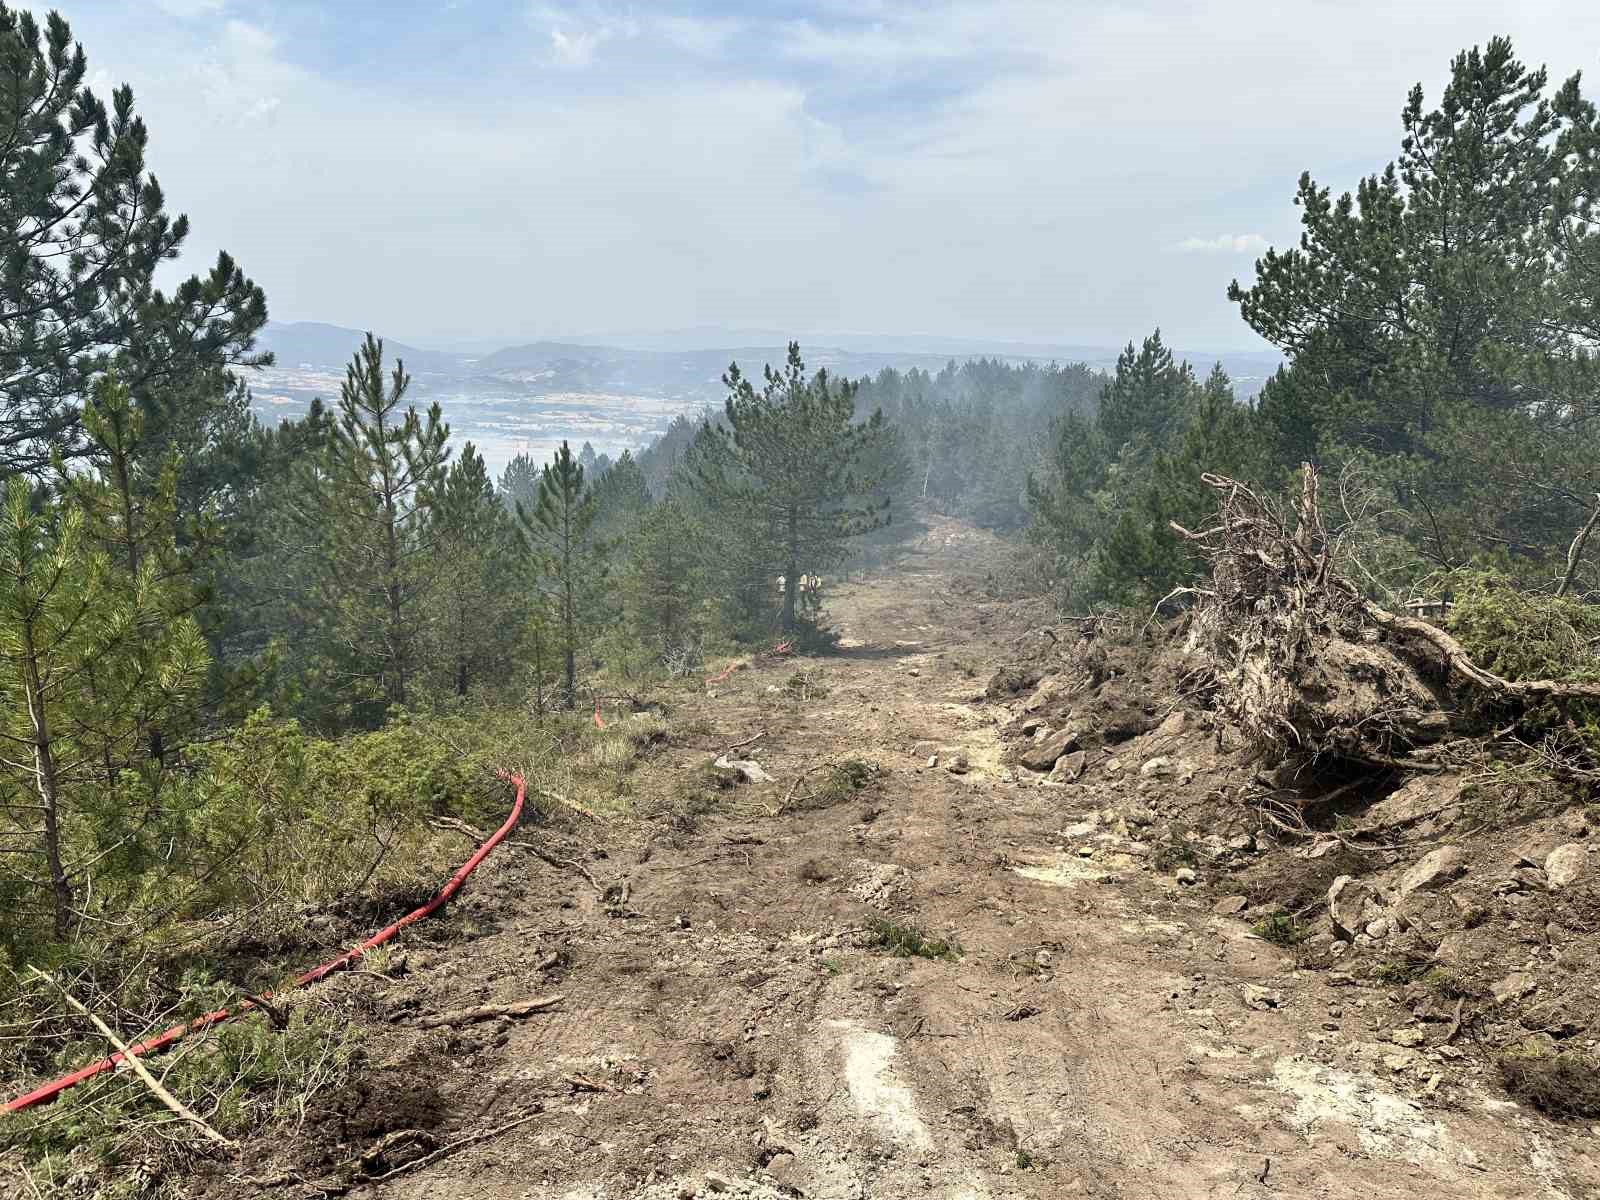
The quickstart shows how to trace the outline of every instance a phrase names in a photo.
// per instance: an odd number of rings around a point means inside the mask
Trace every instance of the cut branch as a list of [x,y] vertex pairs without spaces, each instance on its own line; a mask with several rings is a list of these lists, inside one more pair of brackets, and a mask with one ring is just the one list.
[[420,1019],[415,1023],[421,1028],[451,1027],[504,1017],[519,1018],[548,1009],[565,1000],[561,994],[546,997],[534,998],[510,1004],[480,1006],[450,1011]]
[[101,1035],[110,1043],[139,1079],[162,1104],[180,1118],[195,1128],[210,1141],[230,1152],[237,1151],[237,1144],[220,1133],[180,1101],[157,1080],[111,1027],[74,997],[68,989],[53,977],[31,965],[29,970],[42,980],[54,986],[61,994],[67,1005],[90,1021]]

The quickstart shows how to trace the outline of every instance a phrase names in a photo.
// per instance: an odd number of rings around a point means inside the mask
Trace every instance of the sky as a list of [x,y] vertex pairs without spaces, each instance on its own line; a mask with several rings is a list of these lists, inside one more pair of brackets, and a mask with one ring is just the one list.
[[472,339],[516,340],[709,326],[1118,345],[1158,327],[1180,348],[1264,349],[1224,296],[1230,279],[1249,279],[1261,250],[1296,239],[1295,184],[1302,170],[1342,192],[1398,152],[1400,109],[1413,82],[1436,98],[1455,52],[1507,33],[1530,64],[1548,64],[1553,82],[1600,65],[1600,5],[1588,0],[1281,1],[817,0],[773,3],[468,0],[65,0],[59,7],[84,46],[96,90],[128,82],[151,132],[148,157],[172,208],[192,218],[184,267],[199,271],[224,247],[266,291],[273,318],[366,327],[422,345]]

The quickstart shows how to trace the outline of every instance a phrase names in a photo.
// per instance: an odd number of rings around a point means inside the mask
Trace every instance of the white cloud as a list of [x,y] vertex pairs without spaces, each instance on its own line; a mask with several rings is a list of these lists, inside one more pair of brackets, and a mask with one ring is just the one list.
[[556,61],[569,66],[587,66],[592,62],[597,47],[608,38],[604,30],[575,31],[569,32],[558,28],[550,30],[551,49]]
[[564,67],[586,67],[592,64],[600,47],[612,41],[636,38],[640,33],[640,23],[631,13],[614,11],[597,5],[569,6],[535,3],[526,11],[530,25],[548,32],[550,61]]
[[1219,0],[1198,9],[1163,0],[1064,5],[1058,0],[816,0],[800,20],[797,6],[745,6],[738,17],[709,16],[633,0],[536,0],[516,9],[511,29],[471,59],[399,62],[391,71],[308,38],[351,35],[343,21],[306,22],[300,6],[213,0],[161,0],[214,19],[197,23],[91,3],[73,21],[96,73],[132,83],[151,130],[151,159],[175,210],[190,212],[196,231],[183,263],[192,270],[225,245],[267,290],[275,315],[462,337],[553,334],[700,324],[951,333],[1119,344],[1160,324],[1178,345],[1245,345],[1253,339],[1222,291],[1269,244],[1295,243],[1294,182],[1303,169],[1340,192],[1397,153],[1399,105],[1418,79],[1433,102],[1455,51],[1504,28],[1530,63],[1549,61],[1556,80],[1582,65],[1576,47],[1600,45],[1600,7],[1589,0],[1533,0],[1510,16],[1502,0],[1461,0],[1450,29],[1439,28],[1436,5],[1395,6],[1375,0],[1304,4],[1280,22],[1260,23],[1259,0]]
[[227,0],[155,0],[156,7],[169,14],[184,19],[191,19],[220,12],[226,6]]
[[1178,243],[1174,249],[1184,253],[1227,254],[1261,253],[1269,248],[1270,242],[1259,234],[1224,234],[1211,238],[1189,237]]

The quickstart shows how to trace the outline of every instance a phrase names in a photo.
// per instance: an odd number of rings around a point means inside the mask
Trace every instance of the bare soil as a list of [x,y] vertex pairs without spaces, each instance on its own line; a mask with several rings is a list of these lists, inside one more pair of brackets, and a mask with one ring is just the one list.
[[[643,757],[630,777],[635,800],[658,798],[659,818],[525,827],[518,837],[547,855],[512,846],[492,857],[436,932],[414,937],[394,978],[361,973],[333,982],[368,1029],[368,1060],[350,1086],[319,1098],[295,1136],[250,1147],[244,1162],[194,1184],[209,1195],[384,1195],[400,1200],[608,1200],[625,1197],[1362,1197],[1582,1197],[1600,1194],[1600,1146],[1586,1122],[1556,1122],[1508,1097],[1483,1037],[1498,1016],[1456,1030],[1415,1016],[1431,999],[1351,965],[1404,956],[1381,938],[1334,953],[1331,935],[1281,947],[1252,932],[1261,914],[1298,902],[1300,920],[1324,934],[1326,889],[1336,874],[1396,873],[1428,847],[1347,869],[1342,848],[1309,858],[1233,800],[1255,773],[1195,708],[1185,713],[1176,671],[1142,681],[1113,673],[1088,695],[1035,706],[1056,723],[1072,705],[1098,723],[1080,780],[1059,784],[1016,764],[1025,709],[1040,676],[1042,608],[988,594],[1004,550],[984,533],[936,520],[891,568],[829,589],[828,610],[845,641],[828,657],[757,662],[669,709],[667,726],[685,731]],[[424,1030],[419,1016],[556,994],[560,1004],[527,1017]],[[756,760],[773,780],[690,795],[712,757],[763,730],[733,756]],[[1549,901],[1541,892],[1519,920],[1532,945],[1496,940],[1486,954],[1549,959]],[[943,957],[898,957],[874,943],[883,920],[951,947]],[[1595,985],[1592,966],[1538,979],[1518,1004],[1584,994]],[[828,767],[852,759],[874,767],[861,789],[827,788]],[[339,1186],[337,1166],[366,1151],[366,1176],[401,1169],[387,1182]],[[1495,896],[1487,869],[1472,865],[1457,883]],[[1236,916],[1212,911],[1235,892],[1246,905]]]

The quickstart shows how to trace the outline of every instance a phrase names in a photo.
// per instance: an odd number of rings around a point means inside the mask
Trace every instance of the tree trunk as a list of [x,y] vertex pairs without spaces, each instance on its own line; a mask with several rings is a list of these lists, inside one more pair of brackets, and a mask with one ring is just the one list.
[[44,689],[39,674],[31,625],[25,625],[23,632],[23,681],[32,734],[31,742],[36,788],[43,811],[43,840],[53,897],[55,934],[58,939],[66,937],[72,922],[72,892],[64,871],[60,841],[59,818],[59,784],[57,766],[54,757]]
[[795,627],[795,601],[799,586],[798,565],[798,510],[792,507],[788,510],[787,571],[785,578],[782,625],[785,632],[792,632]]
[[568,566],[563,607],[565,688],[564,707],[570,710],[575,708],[575,626],[573,592],[569,562]]

